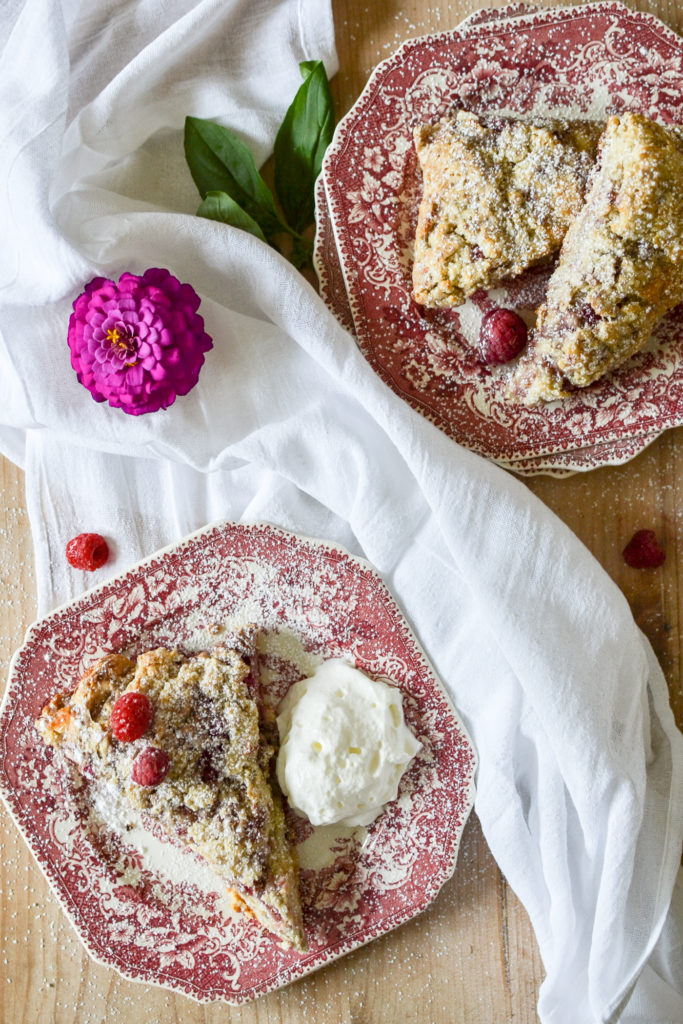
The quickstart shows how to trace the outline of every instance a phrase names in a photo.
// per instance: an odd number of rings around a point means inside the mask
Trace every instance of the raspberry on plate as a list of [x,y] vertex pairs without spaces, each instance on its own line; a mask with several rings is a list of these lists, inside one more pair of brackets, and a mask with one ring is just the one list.
[[131,779],[137,784],[143,787],[153,787],[158,785],[165,779],[170,767],[170,758],[166,752],[156,747],[148,746],[135,758],[131,770]]
[[151,724],[153,716],[153,704],[147,695],[138,691],[128,691],[118,696],[113,705],[110,720],[112,732],[115,738],[122,742],[131,742],[141,737],[147,730]]
[[502,307],[488,312],[483,318],[480,329],[479,344],[480,355],[483,361],[488,364],[500,364],[508,362],[518,356],[527,343],[527,326],[523,319],[513,311]]
[[101,567],[108,561],[109,551],[106,540],[101,535],[94,533],[82,533],[70,540],[66,547],[66,556],[69,563],[75,568],[89,571],[93,571]]
[[643,529],[636,532],[623,550],[622,554],[625,562],[631,567],[640,569],[645,568],[653,568],[661,566],[666,558],[666,553],[660,546],[654,530]]

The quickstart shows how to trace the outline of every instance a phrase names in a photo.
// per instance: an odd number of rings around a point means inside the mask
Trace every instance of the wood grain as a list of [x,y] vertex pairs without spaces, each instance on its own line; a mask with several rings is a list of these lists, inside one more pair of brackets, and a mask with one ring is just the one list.
[[[363,1024],[404,1021],[408,1024],[504,1024],[533,1024],[543,969],[528,918],[492,860],[475,815],[466,826],[457,870],[432,907],[418,919],[289,988],[244,1007],[202,1006],[163,990],[127,981],[88,958],[5,811],[0,809],[0,943],[3,969],[0,973],[0,1024],[153,1024],[233,1022],[237,1024]],[[678,722],[683,725],[683,691],[681,687],[681,580],[679,576],[683,542],[683,430],[669,431],[630,463],[558,480],[540,476],[527,484],[582,539],[626,595],[638,622],[651,640],[667,676]],[[431,0],[333,0],[340,68],[332,86],[339,115],[351,107],[375,65],[409,37],[452,27],[466,15],[485,5],[472,0],[448,3]],[[0,461],[0,569],[3,575],[0,608],[0,652],[2,676],[35,611],[32,554],[21,472],[5,460]],[[625,566],[619,552],[636,528],[653,527],[664,537],[668,558],[662,570],[640,573]],[[673,27],[683,30],[683,13],[675,0],[631,2],[631,6],[656,14]]]

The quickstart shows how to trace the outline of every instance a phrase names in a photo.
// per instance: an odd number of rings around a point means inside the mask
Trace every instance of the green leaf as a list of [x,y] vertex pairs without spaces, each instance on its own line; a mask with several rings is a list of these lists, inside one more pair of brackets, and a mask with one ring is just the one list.
[[231,198],[227,193],[213,190],[206,193],[206,197],[197,211],[197,215],[222,222],[251,233],[261,240],[267,241],[258,223]]
[[299,64],[304,80],[287,112],[276,137],[274,149],[275,163],[275,188],[287,221],[295,231],[299,232],[314,220],[314,186],[321,169],[323,156],[334,132],[334,109],[328,81],[322,61],[310,61]]
[[294,237],[292,248],[288,258],[297,269],[312,268],[313,244],[306,239]]
[[315,69],[321,62],[319,61],[306,61],[304,62],[300,62],[299,66],[300,72],[304,81],[306,80]]
[[250,151],[237,135],[229,129],[210,121],[187,116],[185,123],[185,155],[193,178],[203,199],[211,192],[224,192],[257,223],[267,238],[286,230],[277,214],[272,193],[259,174]]

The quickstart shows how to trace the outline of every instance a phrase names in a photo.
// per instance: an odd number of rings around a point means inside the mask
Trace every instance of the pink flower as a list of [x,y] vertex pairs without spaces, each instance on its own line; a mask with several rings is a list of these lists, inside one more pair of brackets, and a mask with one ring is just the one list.
[[98,402],[108,401],[110,405],[134,416],[170,406],[178,395],[187,394],[197,382],[205,352],[213,347],[212,339],[204,330],[204,320],[197,313],[200,298],[189,284],[182,284],[165,269],[153,268],[139,276],[124,272],[117,283],[104,278],[94,278],[74,303],[68,330],[68,343],[71,353],[71,362],[78,379]]

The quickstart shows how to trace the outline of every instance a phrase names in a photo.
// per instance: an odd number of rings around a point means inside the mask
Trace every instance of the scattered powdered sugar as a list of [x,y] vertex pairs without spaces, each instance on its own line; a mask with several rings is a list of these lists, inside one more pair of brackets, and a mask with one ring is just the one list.
[[310,835],[297,845],[297,854],[301,870],[319,871],[333,865],[338,855],[338,849],[340,845],[350,845],[360,851],[367,840],[368,834],[367,829],[362,826],[349,827],[339,823],[332,825],[320,826],[312,829]]
[[[461,830],[471,803],[475,754],[402,615],[374,570],[335,545],[294,536],[267,524],[244,525],[227,523],[207,527],[53,613],[31,631],[15,665],[9,698],[27,728],[18,727],[12,743],[26,801],[16,815],[30,842],[34,834],[23,808],[50,827],[49,846],[64,875],[51,880],[79,926],[78,911],[86,898],[95,923],[102,960],[137,971],[139,951],[183,992],[220,997],[255,993],[263,983],[272,988],[367,940],[369,927],[374,935],[414,915],[452,872]],[[28,688],[37,707],[57,690],[72,691],[78,678],[105,652],[124,651],[133,656],[160,646],[188,652],[230,643],[238,627],[253,624],[260,630],[259,659],[267,702],[276,707],[291,685],[329,658],[344,658],[373,677],[391,679],[403,691],[405,716],[423,747],[401,782],[401,801],[393,801],[371,827],[314,829],[306,819],[290,814],[291,838],[299,853],[301,892],[311,953],[287,966],[269,936],[233,910],[221,880],[193,850],[182,848],[182,836],[166,835],[154,817],[122,805],[114,792],[48,752],[35,735],[34,718],[23,713]],[[213,974],[214,957],[236,973]],[[425,866],[424,848],[435,851]],[[87,879],[87,898],[80,880]]]
[[[308,651],[304,646],[300,637],[289,629],[261,631],[259,635],[259,650],[264,656],[279,659],[295,666],[302,677],[312,674],[323,659],[321,655]],[[269,672],[266,666],[264,672],[264,683],[269,681]]]
[[[600,79],[590,80],[583,79],[579,92],[571,100],[565,95],[559,99],[556,83],[545,83],[540,86],[529,109],[524,112],[524,118],[547,118],[570,122],[583,120],[604,121],[613,104],[613,99],[606,82]],[[520,116],[520,111],[512,106],[501,104],[496,106],[496,115],[513,118]]]
[[[353,665],[355,645],[364,644],[367,672],[392,680],[396,669],[405,674],[403,662],[392,662],[393,633],[404,629],[394,620],[387,635],[380,639],[386,599],[373,612],[375,581],[363,563],[349,558],[334,546],[297,539],[269,527],[233,527],[228,525],[203,531],[160,557],[131,570],[124,585],[115,582],[108,593],[106,586],[94,602],[85,602],[79,632],[89,642],[85,669],[102,653],[118,648],[131,656],[161,646],[189,653],[227,643],[243,626],[258,625],[259,672],[266,700],[275,710],[291,685],[314,671],[328,657],[342,657]],[[129,898],[144,898],[152,890],[157,906],[165,904],[172,915],[182,912],[182,900],[197,904],[197,891],[203,894],[213,920],[236,917],[221,881],[206,862],[174,836],[166,836],[158,822],[131,808],[107,783],[82,779],[76,771],[70,787],[94,855],[105,857],[104,885],[118,901],[121,890],[129,890]],[[385,860],[364,828],[337,826],[319,829],[290,812],[290,822],[302,872],[302,899],[310,898],[316,906],[333,905],[340,878],[350,876],[366,854]],[[78,844],[83,833],[69,816],[59,827],[65,847]],[[407,818],[414,785],[407,777],[403,789],[405,800],[395,808],[401,819]],[[232,555],[234,544],[247,536],[250,552]],[[73,687],[73,679],[63,679],[53,662],[53,671],[66,690]],[[403,858],[398,875],[405,875],[407,863]],[[354,618],[356,606],[362,608],[360,619]]]
[[[102,781],[95,781],[89,788],[89,799],[91,803],[90,826],[97,828],[103,825],[119,836],[123,844],[132,848],[140,853],[145,868],[165,878],[174,885],[181,886],[191,885],[206,893],[214,892],[220,895],[225,891],[217,876],[206,862],[187,847],[175,844],[158,835],[143,822],[142,817],[134,808],[124,802],[116,788]],[[136,886],[140,882],[141,868],[129,858],[122,857],[117,864],[117,884]],[[219,904],[219,911],[229,917],[234,913],[227,895],[223,895]]]
[[[183,576],[173,590],[172,597],[164,594],[164,613],[162,617],[152,616],[136,633],[127,651],[131,653],[153,645],[178,646],[188,652],[209,649],[228,634],[253,623],[258,624],[262,632],[260,646],[264,654],[296,661],[304,675],[318,663],[312,649],[320,646],[319,614],[316,610],[316,599],[329,573],[329,560],[323,556],[307,563],[305,573],[294,566],[288,576],[266,559],[236,559],[225,566],[225,587],[211,575],[215,567],[203,564],[212,554],[207,544],[207,551],[198,551],[193,572]],[[283,624],[283,608],[287,606],[286,624]]]
[[[556,474],[632,458],[652,437],[652,408],[662,409],[661,423],[674,421],[680,360],[675,347],[658,345],[654,362],[645,350],[632,357],[621,371],[539,413],[506,399],[507,369],[491,372],[475,356],[480,312],[460,306],[451,323],[433,321],[411,299],[411,280],[406,265],[421,187],[413,166],[400,155],[398,144],[409,138],[417,125],[434,123],[455,107],[480,114],[602,122],[608,114],[633,109],[668,125],[679,122],[683,58],[673,36],[617,4],[597,16],[580,8],[552,9],[544,14],[516,5],[514,13],[481,12],[447,35],[409,42],[379,68],[339,129],[325,162],[321,210],[329,217],[333,268],[326,268],[326,298],[343,323],[352,313],[354,330],[365,356],[408,402],[462,444],[524,475],[545,472]],[[521,295],[517,281],[502,301],[507,308],[537,309],[545,292]],[[368,253],[359,263],[357,252]]]

